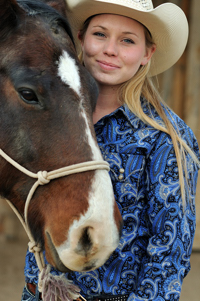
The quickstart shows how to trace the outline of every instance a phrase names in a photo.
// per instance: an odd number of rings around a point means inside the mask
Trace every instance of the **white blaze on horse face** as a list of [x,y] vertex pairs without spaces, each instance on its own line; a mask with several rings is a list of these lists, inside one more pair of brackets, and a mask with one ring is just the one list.
[[[112,185],[110,177],[106,170],[96,170],[89,190],[88,202],[89,204],[88,209],[79,219],[74,221],[66,233],[66,240],[61,245],[56,247],[59,257],[63,264],[69,269],[77,271],[84,271],[98,268],[104,263],[117,246],[119,241],[119,230],[117,227],[114,216],[114,197]],[[92,161],[104,160],[96,141],[91,132],[89,122],[83,104],[82,106],[84,100],[81,94],[81,85],[78,67],[73,59],[64,51],[59,60],[58,69],[58,74],[64,83],[65,83],[80,96],[80,101],[79,106],[80,114],[84,121],[85,125],[85,140],[87,140],[92,154]]]
[[59,76],[65,84],[69,85],[71,89],[73,89],[80,97],[81,84],[80,79],[78,66],[76,64],[75,60],[69,56],[69,54],[65,51],[63,51],[63,52],[59,59],[58,66],[58,74]]
[[[117,246],[119,241],[119,232],[114,217],[114,197],[112,185],[110,177],[107,171],[103,170],[96,170],[90,187],[88,200],[89,206],[87,212],[83,215],[80,216],[79,220],[75,220],[70,227],[68,234],[66,234],[67,240],[61,245],[56,247],[60,259],[65,266],[72,270],[79,271],[83,271],[95,269],[104,264],[104,263]],[[86,114],[82,105],[80,105],[81,115],[85,122],[85,139],[87,139],[92,152],[92,160],[103,160],[102,155],[98,147],[96,142],[91,133]],[[87,238],[85,244],[83,241],[83,237],[86,232],[87,234]]]
[[100,150],[98,146],[97,147],[97,143],[93,137],[90,129],[86,114],[81,101],[81,116],[82,116],[84,120],[86,125],[85,130],[86,138],[91,149],[93,158],[91,159],[96,161],[100,160],[103,160],[103,158]]

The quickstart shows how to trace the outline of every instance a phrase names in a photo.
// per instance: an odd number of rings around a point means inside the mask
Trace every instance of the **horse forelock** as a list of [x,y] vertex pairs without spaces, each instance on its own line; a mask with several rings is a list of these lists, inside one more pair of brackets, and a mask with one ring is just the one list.
[[24,19],[25,16],[34,17],[40,16],[48,22],[50,26],[57,24],[65,30],[72,42],[75,48],[75,45],[73,35],[69,24],[67,19],[62,16],[58,11],[46,4],[36,0],[18,0],[17,2],[18,6],[12,3],[4,4],[3,8],[1,8],[0,15],[0,34],[1,42],[10,34],[15,31],[20,24],[22,18]]
[[[54,18],[46,22],[40,13],[36,18],[30,17],[26,17],[19,21],[18,22],[18,26],[4,30],[3,34],[5,38],[0,45],[1,72],[4,69],[14,72],[26,68],[30,69],[26,72],[30,73],[34,70],[40,73],[44,70],[57,70],[57,63],[63,52],[63,48],[72,57],[77,61],[76,53],[71,38],[63,27],[58,19]],[[15,47],[13,47],[13,38],[15,41]],[[2,37],[1,30],[0,31],[0,38]]]
[[66,18],[65,18],[56,10],[50,6],[46,4],[39,1],[33,0],[17,0],[18,3],[21,8],[30,16],[43,16],[47,19],[50,24],[52,24],[55,22],[64,28],[67,33],[75,46],[74,40],[70,26]]

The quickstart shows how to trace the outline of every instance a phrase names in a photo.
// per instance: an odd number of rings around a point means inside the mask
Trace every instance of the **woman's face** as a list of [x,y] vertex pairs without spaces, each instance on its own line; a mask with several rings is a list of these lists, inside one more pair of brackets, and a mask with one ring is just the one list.
[[145,65],[150,59],[155,49],[155,45],[147,49],[146,45],[144,27],[138,22],[127,17],[109,14],[103,14],[92,17],[83,39],[81,42],[83,54],[83,60],[86,67],[97,81],[100,85],[119,85],[133,77],[141,65]]

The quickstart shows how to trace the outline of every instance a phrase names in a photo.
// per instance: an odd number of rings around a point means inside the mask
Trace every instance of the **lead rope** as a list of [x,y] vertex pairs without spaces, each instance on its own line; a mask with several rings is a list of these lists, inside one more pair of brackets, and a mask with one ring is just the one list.
[[73,174],[88,171],[97,170],[105,170],[109,171],[109,164],[105,161],[90,161],[72,165],[48,172],[46,171],[40,171],[36,173],[31,172],[19,164],[11,158],[0,148],[0,154],[3,158],[20,171],[32,178],[36,178],[37,180],[34,184],[30,190],[25,203],[24,214],[24,220],[12,203],[7,199],[8,203],[19,219],[23,226],[30,240],[28,244],[30,252],[34,253],[35,258],[39,269],[39,273],[38,290],[42,293],[42,297],[44,301],[54,301],[58,300],[65,301],[71,301],[80,298],[84,299],[79,293],[80,289],[69,280],[65,277],[64,273],[58,276],[50,274],[51,266],[49,265],[45,265],[43,253],[40,245],[36,243],[33,237],[28,224],[28,210],[30,202],[36,190],[39,185],[44,185],[48,184],[51,180]]

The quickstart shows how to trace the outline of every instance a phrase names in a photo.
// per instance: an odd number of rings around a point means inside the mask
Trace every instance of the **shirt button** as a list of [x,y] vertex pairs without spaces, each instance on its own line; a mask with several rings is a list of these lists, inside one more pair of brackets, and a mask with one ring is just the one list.
[[122,167],[121,169],[120,167],[119,172],[123,174],[125,171]]
[[124,174],[120,174],[118,177],[119,180],[122,180],[124,176],[122,175]]

